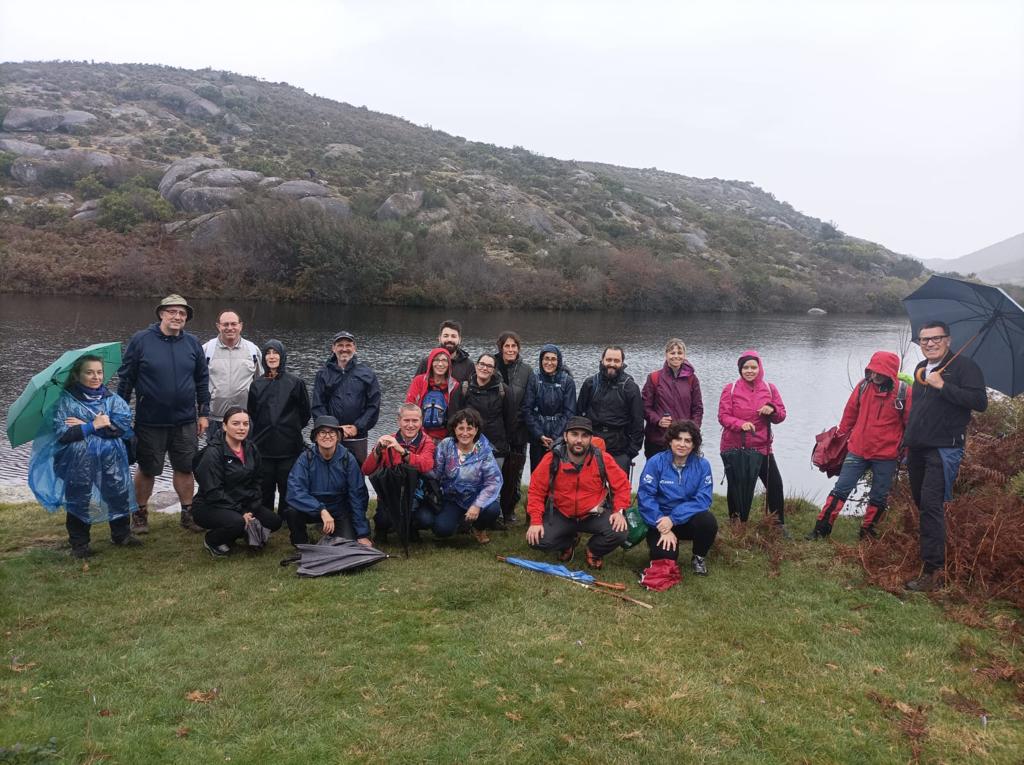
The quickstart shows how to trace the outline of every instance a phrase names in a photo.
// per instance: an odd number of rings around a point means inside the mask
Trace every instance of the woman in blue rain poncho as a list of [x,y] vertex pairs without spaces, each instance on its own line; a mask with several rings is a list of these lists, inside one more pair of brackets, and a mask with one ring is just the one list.
[[93,553],[90,547],[90,525],[109,521],[112,543],[121,546],[136,546],[142,542],[130,532],[130,513],[137,508],[125,440],[132,437],[130,408],[124,400],[110,392],[103,384],[103,363],[100,357],[87,353],[75,361],[54,410],[45,422],[34,442],[29,468],[29,484],[38,501],[51,513],[64,507],[72,557],[87,558]]

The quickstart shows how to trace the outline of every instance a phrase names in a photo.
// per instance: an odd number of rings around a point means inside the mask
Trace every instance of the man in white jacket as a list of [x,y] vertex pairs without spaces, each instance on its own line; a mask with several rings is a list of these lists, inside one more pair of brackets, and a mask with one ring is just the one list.
[[248,391],[253,379],[263,374],[260,347],[242,337],[243,323],[236,311],[222,310],[217,320],[218,335],[204,344],[203,349],[208,363],[210,378],[211,410],[208,440],[220,431],[224,412],[231,406],[247,406]]

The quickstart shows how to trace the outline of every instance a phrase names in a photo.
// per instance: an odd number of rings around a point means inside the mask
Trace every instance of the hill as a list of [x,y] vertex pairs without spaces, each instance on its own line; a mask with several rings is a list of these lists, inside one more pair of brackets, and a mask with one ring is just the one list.
[[920,263],[801,213],[749,182],[688,177],[661,171],[542,157],[520,147],[506,148],[475,142],[384,114],[311,95],[292,86],[224,72],[144,65],[49,62],[0,64],[0,185],[0,289],[26,292],[107,292],[113,283],[124,294],[156,294],[172,288],[198,296],[222,294],[227,285],[237,296],[334,302],[728,311],[895,311],[923,269]]
[[926,267],[937,272],[950,272],[964,274],[975,274],[979,279],[992,284],[1003,283],[1024,286],[1024,233],[1022,233],[958,258],[945,260],[934,259],[923,261]]

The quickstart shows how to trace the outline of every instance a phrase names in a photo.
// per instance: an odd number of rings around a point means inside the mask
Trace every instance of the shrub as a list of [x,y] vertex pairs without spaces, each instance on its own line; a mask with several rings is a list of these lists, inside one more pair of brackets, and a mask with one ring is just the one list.
[[74,187],[76,191],[83,199],[91,199],[98,198],[107,193],[109,189],[94,172],[75,181]]
[[123,233],[144,222],[157,222],[170,220],[174,213],[173,207],[158,192],[139,183],[132,182],[116,191],[107,194],[101,198],[97,223],[106,228]]
[[10,171],[13,164],[16,159],[15,155],[5,152],[0,152],[0,176],[10,177]]

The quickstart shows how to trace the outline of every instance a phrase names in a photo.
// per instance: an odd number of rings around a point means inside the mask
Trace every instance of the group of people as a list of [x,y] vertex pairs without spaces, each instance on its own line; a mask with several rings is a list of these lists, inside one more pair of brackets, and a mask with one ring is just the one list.
[[[701,451],[704,408],[700,384],[682,339],[667,341],[663,367],[650,373],[641,389],[626,369],[624,348],[608,346],[597,370],[577,387],[557,345],[543,345],[534,370],[521,357],[522,341],[514,331],[500,334],[495,353],[484,352],[473,361],[462,346],[459,322],[442,322],[435,348],[423,357],[399,409],[396,430],[369,446],[368,435],[380,418],[381,390],[375,372],[358,358],[356,336],[344,330],[333,337],[330,355],[316,374],[311,397],[303,380],[287,370],[287,349],[276,339],[258,346],[242,337],[243,323],[235,311],[223,310],[217,318],[218,335],[203,345],[184,328],[194,311],[180,295],[169,295],[156,308],[157,321],[131,338],[123,355],[116,395],[105,389],[102,361],[85,355],[76,362],[51,420],[37,439],[30,471],[53,474],[44,505],[65,507],[73,556],[89,556],[89,524],[108,518],[115,545],[137,545],[148,530],[148,506],[155,480],[169,457],[184,529],[204,532],[209,554],[222,558],[253,526],[267,535],[287,524],[293,545],[308,542],[308,525],[367,544],[388,534],[389,517],[378,508],[371,534],[366,479],[384,468],[406,465],[418,478],[410,533],[428,530],[441,539],[465,530],[485,545],[490,528],[514,524],[528,454],[531,478],[526,504],[528,545],[571,561],[584,534],[586,564],[595,569],[626,540],[632,463],[643,448],[646,459],[636,499],[652,561],[678,561],[679,540],[692,540],[691,570],[702,576],[719,527],[711,511],[713,474]],[[908,447],[911,486],[921,511],[922,557],[926,567],[918,588],[938,586],[943,562],[942,503],[955,475],[971,410],[985,409],[985,388],[976,364],[950,352],[948,327],[935,321],[921,332],[922,361],[911,390],[898,379],[899,357],[885,351],[876,352],[846,406],[839,430],[850,434],[850,453],[809,537],[826,538],[859,478],[871,469],[872,488],[861,536],[875,536],[903,447]],[[740,481],[736,454],[755,452],[761,457],[757,477],[764,485],[767,508],[786,537],[783,481],[772,450],[773,427],[785,421],[787,411],[777,387],[766,381],[763,360],[751,349],[738,357],[736,380],[722,388],[718,410],[723,461],[728,482]],[[728,517],[743,524],[751,507],[729,491]],[[311,445],[302,435],[312,418]],[[134,423],[128,406],[135,394]]]

